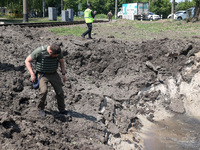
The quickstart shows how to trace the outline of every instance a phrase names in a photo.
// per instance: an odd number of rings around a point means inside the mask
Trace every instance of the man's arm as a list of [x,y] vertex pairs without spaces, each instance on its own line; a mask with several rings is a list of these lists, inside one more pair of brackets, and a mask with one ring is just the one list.
[[31,66],[31,63],[33,60],[30,55],[26,58],[25,63],[27,68],[31,76],[31,81],[34,82],[36,78]]
[[91,11],[91,14],[93,18],[95,18],[96,12],[97,11],[92,12],[94,11]]
[[64,59],[61,59],[59,60],[62,74],[63,82],[67,81],[66,80],[65,72],[65,68]]

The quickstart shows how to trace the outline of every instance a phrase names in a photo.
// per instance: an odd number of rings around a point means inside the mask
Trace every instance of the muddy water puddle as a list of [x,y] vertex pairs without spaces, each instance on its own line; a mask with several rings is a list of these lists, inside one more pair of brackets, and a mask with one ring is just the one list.
[[175,116],[175,117],[157,122],[151,127],[149,133],[148,131],[147,136],[144,140],[145,150],[200,150],[200,117],[195,117],[180,115]]

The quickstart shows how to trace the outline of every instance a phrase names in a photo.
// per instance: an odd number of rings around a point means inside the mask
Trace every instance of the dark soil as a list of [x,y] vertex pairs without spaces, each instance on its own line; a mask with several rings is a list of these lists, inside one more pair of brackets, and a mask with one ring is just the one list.
[[[185,75],[182,71],[188,64],[188,60],[192,58],[199,49],[198,44],[192,40],[184,40],[180,39],[174,40],[166,38],[140,42],[133,42],[122,41],[113,37],[103,38],[96,36],[94,40],[82,39],[80,37],[66,36],[58,36],[42,28],[23,28],[10,26],[5,28],[1,27],[0,46],[1,44],[0,65],[0,148],[2,150],[16,149],[14,150],[30,149],[34,150],[39,149],[46,150],[63,149],[83,149],[94,150],[98,149],[105,150],[114,149],[113,145],[109,144],[109,140],[111,136],[121,139],[121,134],[127,134],[130,128],[135,128],[138,133],[142,126],[136,115],[141,114],[145,115],[149,120],[153,119],[153,111],[146,109],[145,101],[154,101],[159,99],[159,92],[155,91],[142,96],[137,95],[141,90],[157,84],[165,84],[166,80],[172,76],[176,78],[177,74],[181,74],[183,78],[186,82],[190,82],[191,76]],[[44,117],[39,116],[36,108],[38,100],[38,90],[32,89],[29,75],[24,62],[26,58],[35,48],[45,44],[50,44],[55,42],[60,44],[64,55],[64,59],[66,63],[67,81],[64,85],[66,108],[73,118],[58,113],[55,96],[53,89],[50,85],[45,112],[48,114]],[[142,144],[137,140],[132,141],[136,143],[134,149],[143,149]],[[169,108],[168,103],[164,107]]]

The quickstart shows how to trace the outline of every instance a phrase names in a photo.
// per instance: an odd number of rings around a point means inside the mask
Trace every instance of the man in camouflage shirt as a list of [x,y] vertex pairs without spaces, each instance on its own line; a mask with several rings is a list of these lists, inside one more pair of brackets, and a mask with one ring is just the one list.
[[112,17],[113,15],[111,11],[110,10],[108,14],[107,14],[109,21],[112,21]]
[[62,87],[62,82],[60,77],[58,73],[57,74],[58,63],[60,64],[62,75],[63,82],[65,82],[66,81],[64,61],[60,46],[56,44],[53,44],[49,46],[44,46],[36,48],[26,59],[25,62],[27,68],[31,76],[31,81],[35,83],[36,77],[31,66],[31,62],[35,61],[36,72],[38,73],[38,76],[43,75],[41,79],[40,78],[39,87],[40,90],[39,95],[39,102],[38,106],[39,112],[41,116],[45,116],[45,110],[44,112],[46,98],[48,90],[48,82],[50,82],[54,89],[56,93],[56,97],[58,106],[58,109],[60,113],[64,113],[65,112],[64,93]]

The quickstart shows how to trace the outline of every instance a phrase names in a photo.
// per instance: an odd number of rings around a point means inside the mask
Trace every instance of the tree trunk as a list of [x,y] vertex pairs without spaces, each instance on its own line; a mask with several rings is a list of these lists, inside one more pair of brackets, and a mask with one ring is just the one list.
[[150,8],[151,0],[149,0],[148,12],[149,11],[150,13]]
[[199,21],[200,21],[200,0],[196,0],[196,4],[195,9],[194,16],[192,20],[192,22]]

